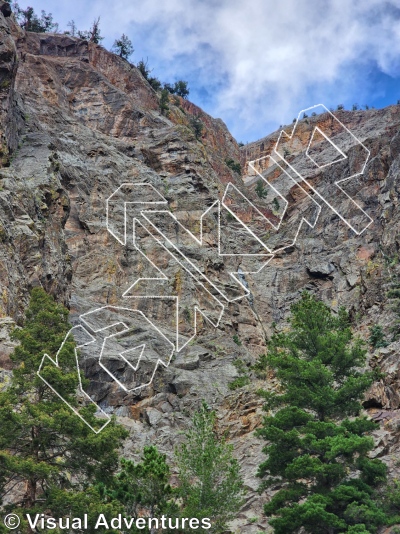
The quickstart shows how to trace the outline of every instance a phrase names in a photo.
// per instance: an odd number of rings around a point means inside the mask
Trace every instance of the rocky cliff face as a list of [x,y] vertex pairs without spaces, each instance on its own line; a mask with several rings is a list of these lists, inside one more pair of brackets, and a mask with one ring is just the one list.
[[[92,43],[64,35],[25,33],[12,20],[0,13],[0,134],[1,138],[0,203],[0,360],[4,382],[11,368],[8,356],[13,346],[6,333],[22,319],[31,287],[40,285],[69,307],[74,325],[81,314],[106,305],[126,306],[123,295],[143,268],[144,258],[130,242],[124,246],[106,230],[106,200],[123,184],[151,184],[168,200],[167,210],[184,226],[199,236],[201,214],[225,194],[227,184],[233,184],[258,206],[261,201],[255,190],[258,175],[247,171],[247,161],[268,157],[280,133],[276,133],[240,149],[221,120],[214,119],[186,100],[170,96],[169,116],[161,115],[158,96],[134,66]],[[290,306],[304,289],[317,294],[335,310],[342,304],[350,310],[355,329],[366,339],[369,325],[381,323],[387,334],[395,318],[386,297],[387,287],[395,275],[399,248],[398,215],[400,148],[400,105],[381,110],[338,112],[337,116],[371,152],[364,174],[346,184],[348,193],[374,222],[358,236],[324,203],[314,228],[303,224],[294,244],[287,246],[301,214],[309,213],[310,198],[316,200],[312,187],[329,197],[333,183],[359,168],[363,156],[356,145],[348,146],[348,159],[332,169],[322,169],[312,177],[311,187],[301,188],[281,169],[259,163],[258,170],[274,184],[288,202],[283,239],[284,246],[259,273],[245,276],[252,296],[227,304],[219,328],[199,320],[198,336],[176,355],[168,368],[159,369],[150,387],[127,393],[100,367],[93,351],[83,354],[82,366],[90,379],[89,393],[106,412],[114,413],[132,430],[125,454],[136,455],[145,443],[154,443],[170,455],[201,398],[217,409],[221,432],[226,430],[240,460],[248,491],[247,501],[232,529],[249,534],[268,529],[262,515],[262,499],[257,494],[256,469],[262,458],[260,441],[253,435],[262,418],[261,401],[254,392],[260,387],[274,387],[274,378],[259,379],[247,369],[264,350],[264,339],[275,329],[284,328]],[[369,391],[366,406],[383,425],[377,435],[377,454],[390,464],[393,474],[397,468],[392,456],[398,451],[397,419],[400,397],[397,342],[371,353],[371,365],[380,365],[387,375]],[[255,254],[265,253],[260,240],[276,251],[280,242],[262,216],[278,222],[282,212],[282,197],[269,196],[257,213],[232,188],[225,201],[233,213],[224,211],[224,244],[237,254],[240,247]],[[204,223],[204,248],[194,244],[168,214],[156,221],[172,241],[178,241],[197,268],[229,292],[232,288],[227,273],[231,260],[217,255],[215,216]],[[196,288],[182,276],[182,267],[146,232],[142,237],[147,258],[159,264],[168,279],[156,294],[164,296],[178,293],[189,309],[178,320],[180,333],[188,339],[193,320],[190,304],[197,297]],[[290,147],[290,163],[301,166],[300,156],[316,124],[339,141],[340,135],[328,114],[301,120],[298,125],[297,146]],[[173,334],[173,304],[167,299],[141,300],[137,306],[168,335]],[[249,374],[250,384],[231,392],[227,385],[240,374]],[[243,178],[226,163],[230,160],[242,163]],[[204,126],[197,138],[191,121],[197,116]],[[236,215],[255,231],[250,240]],[[118,361],[112,370],[124,378],[125,370]],[[144,290],[155,290],[151,282]]]

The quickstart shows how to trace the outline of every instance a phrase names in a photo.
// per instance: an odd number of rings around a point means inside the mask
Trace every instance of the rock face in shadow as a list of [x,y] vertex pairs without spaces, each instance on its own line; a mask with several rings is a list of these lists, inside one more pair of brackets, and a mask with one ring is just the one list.
[[[8,378],[11,320],[21,323],[31,287],[40,285],[69,307],[73,324],[79,315],[101,306],[126,306],[124,295],[144,261],[130,242],[124,247],[106,229],[106,200],[122,183],[151,184],[168,200],[168,211],[197,236],[201,214],[223,195],[228,182],[243,190],[248,182],[246,162],[270,155],[279,133],[240,148],[221,120],[212,118],[186,99],[170,96],[168,117],[160,113],[159,96],[134,66],[97,45],[65,35],[26,33],[0,9],[0,151],[0,295],[1,333],[0,362]],[[174,358],[169,368],[158,370],[151,386],[140,393],[127,393],[114,382],[89,350],[82,364],[90,381],[89,393],[108,411],[116,414],[133,432],[124,452],[134,456],[143,444],[154,443],[171,456],[201,398],[217,409],[221,432],[227,431],[240,460],[249,494],[234,527],[251,534],[267,528],[261,512],[264,498],[257,495],[256,467],[262,461],[262,443],[253,435],[262,418],[262,403],[255,391],[260,387],[276,387],[273,376],[263,381],[252,374],[249,367],[265,349],[265,336],[285,327],[290,306],[304,289],[317,294],[334,309],[344,304],[349,310],[357,333],[367,339],[370,325],[381,324],[390,342],[389,328],[396,319],[385,294],[397,268],[393,266],[399,250],[398,178],[400,162],[400,105],[381,110],[338,112],[337,116],[371,152],[364,174],[347,185],[348,192],[374,221],[362,235],[355,234],[324,204],[314,229],[303,225],[294,245],[279,252],[259,274],[245,275],[252,296],[227,305],[218,329],[200,320],[198,337]],[[364,406],[381,422],[379,454],[397,472],[390,455],[397,451],[396,421],[399,405],[398,342],[370,354],[371,365],[379,365],[388,374],[369,391]],[[182,230],[171,229],[166,216],[164,230],[172,232],[199,268],[228,291],[228,259],[217,254],[213,219],[207,222],[204,235],[208,248],[199,251]],[[147,258],[161,262],[167,278],[161,296],[177,293],[189,303],[196,291],[182,279],[182,269],[165,251],[161,254],[150,234],[142,237]],[[142,309],[167,333],[173,332],[173,303],[161,299],[141,302]],[[328,118],[321,116],[299,122],[299,154],[314,127],[328,128]],[[245,242],[243,224],[228,216],[226,246]],[[306,211],[309,198],[294,185],[287,189],[285,200]],[[357,166],[361,157],[356,147],[349,147],[348,159],[338,167],[338,179]],[[250,384],[233,392],[227,386],[243,371],[250,376]],[[323,193],[331,172],[328,167],[315,176],[313,184]],[[181,319],[180,329],[187,336],[193,319],[190,310]],[[192,118],[200,118],[203,130],[196,138]],[[243,179],[233,168],[229,161],[242,163]],[[123,377],[121,362],[113,362],[111,367]],[[295,213],[289,210],[285,218],[295,221]],[[268,207],[265,212],[277,218],[279,214]],[[250,225],[251,212],[241,213]],[[269,177],[279,183],[279,173]]]

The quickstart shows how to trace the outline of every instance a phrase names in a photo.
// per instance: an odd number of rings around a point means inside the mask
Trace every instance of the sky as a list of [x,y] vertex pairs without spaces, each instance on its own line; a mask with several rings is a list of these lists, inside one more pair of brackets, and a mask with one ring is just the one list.
[[96,17],[100,16],[100,27],[104,38],[102,45],[110,49],[115,39],[125,33],[133,42],[134,52],[129,61],[136,63],[142,59],[147,60],[153,76],[170,83],[180,79],[187,80],[190,90],[189,99],[213,116],[221,118],[237,140],[246,143],[256,140],[276,130],[281,125],[290,124],[301,110],[320,103],[332,109],[342,103],[347,110],[354,104],[379,108],[400,102],[400,0],[112,0],[80,0],[79,4],[68,0],[19,0],[20,7],[32,6],[38,12],[43,9],[51,13],[63,32],[72,18],[80,30],[88,29]]

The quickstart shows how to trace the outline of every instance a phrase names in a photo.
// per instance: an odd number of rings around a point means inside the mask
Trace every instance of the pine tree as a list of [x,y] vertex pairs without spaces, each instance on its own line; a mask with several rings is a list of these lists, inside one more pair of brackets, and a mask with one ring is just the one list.
[[[170,518],[178,517],[178,507],[173,500],[174,492],[170,485],[170,469],[166,459],[166,455],[159,453],[155,446],[146,446],[143,451],[142,462],[138,463],[125,459],[121,459],[121,469],[107,492],[113,500],[123,504],[127,516],[153,518],[159,519],[164,515]],[[148,532],[150,530],[134,529],[130,532]],[[162,532],[170,532],[169,527]]]
[[151,70],[148,65],[148,60],[144,61],[144,59],[143,59],[139,61],[137,65],[137,68],[141,73],[146,80],[150,79],[149,78],[149,75],[151,71]]
[[268,191],[265,186],[265,182],[263,180],[259,179],[257,182],[256,186],[255,191],[259,198],[266,198],[268,194]]
[[279,394],[265,394],[267,411],[280,406],[276,414],[267,416],[259,433],[268,443],[264,449],[267,459],[260,466],[258,475],[264,479],[260,489],[270,488],[277,491],[265,506],[265,513],[272,518],[270,522],[277,534],[286,534],[302,532],[313,534],[325,533],[332,534],[350,532],[374,533],[386,520],[385,513],[380,509],[375,496],[375,488],[386,479],[386,466],[379,460],[369,458],[368,453],[375,447],[370,433],[376,428],[376,424],[360,414],[362,396],[373,380],[372,373],[359,371],[365,362],[366,352],[361,341],[353,337],[346,312],[342,308],[335,317],[326,306],[305,292],[300,301],[292,307],[291,332],[274,334],[268,345],[268,353],[264,361],[275,371],[283,392]]
[[169,92],[168,90],[164,88],[161,92],[160,103],[160,109],[162,114],[166,116],[170,115],[169,114],[169,104],[168,106],[169,100]]
[[51,13],[47,13],[42,9],[40,18],[35,12],[33,8],[29,6],[25,9],[22,9],[16,1],[12,6],[16,18],[21,27],[27,31],[39,33],[52,32],[52,31],[57,32],[58,30],[58,23],[53,22],[53,17]]
[[143,76],[148,82],[155,91],[159,91],[161,88],[161,82],[156,77],[150,76],[151,70],[148,66],[148,60],[144,61],[143,59],[138,62],[137,67]]
[[117,54],[121,57],[127,60],[129,56],[131,56],[134,50],[131,41],[124,33],[120,38],[115,40],[112,49],[113,52]]
[[99,44],[104,38],[105,37],[101,36],[100,25],[100,17],[98,17],[98,18],[94,20],[90,29],[88,30],[82,31],[78,31],[77,33],[79,38],[87,40],[96,44]]
[[178,477],[180,484],[179,493],[183,502],[182,517],[209,518],[213,526],[213,534],[225,532],[227,522],[233,518],[241,506],[243,497],[243,483],[239,473],[239,465],[232,455],[233,448],[226,443],[224,439],[218,437],[215,431],[216,417],[215,412],[210,410],[204,401],[199,411],[194,415],[192,428],[185,435],[185,441],[176,452],[179,473]]
[[191,128],[192,128],[195,135],[196,139],[200,139],[202,135],[204,128],[204,124],[198,116],[191,116],[189,120]]
[[[118,465],[118,449],[128,433],[113,420],[97,435],[36,375],[44,353],[54,358],[70,327],[68,323],[68,311],[40,288],[36,288],[32,292],[23,327],[15,329],[13,337],[20,342],[11,356],[15,366],[10,386],[0,394],[0,492],[1,502],[6,497],[12,503],[6,506],[7,510],[37,513],[52,509],[52,503],[57,495],[58,508],[63,509],[59,502],[64,502],[66,510],[77,492],[85,491],[91,483],[106,482],[111,479]],[[59,355],[60,368],[50,364],[42,369],[42,375],[55,386],[69,404],[79,409],[76,392],[79,381],[74,352],[75,343],[71,338],[65,344]],[[80,412],[94,427],[100,423],[94,415],[95,406],[81,407]],[[21,495],[22,489],[22,498],[12,496]]]
[[189,93],[188,82],[183,80],[178,80],[174,85],[174,94],[176,94],[181,97],[186,99],[188,97]]

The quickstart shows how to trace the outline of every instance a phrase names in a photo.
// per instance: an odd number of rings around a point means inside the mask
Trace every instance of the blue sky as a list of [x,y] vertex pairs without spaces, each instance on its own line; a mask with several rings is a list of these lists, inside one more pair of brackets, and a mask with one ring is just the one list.
[[132,40],[135,51],[130,59],[134,64],[144,57],[153,70],[152,74],[164,81],[188,80],[190,89],[189,99],[214,116],[222,118],[238,141],[248,142],[261,138],[284,124],[289,124],[300,110],[319,103],[331,108],[343,103],[347,110],[354,104],[382,107],[400,101],[400,0],[220,0],[113,0],[80,0],[79,5],[68,0],[20,0],[20,7],[32,5],[38,13],[42,9],[52,13],[61,30],[67,29],[67,22],[74,19],[78,29],[88,29],[94,18],[101,16],[100,27],[105,38],[102,44],[109,49],[117,37],[124,33]]

